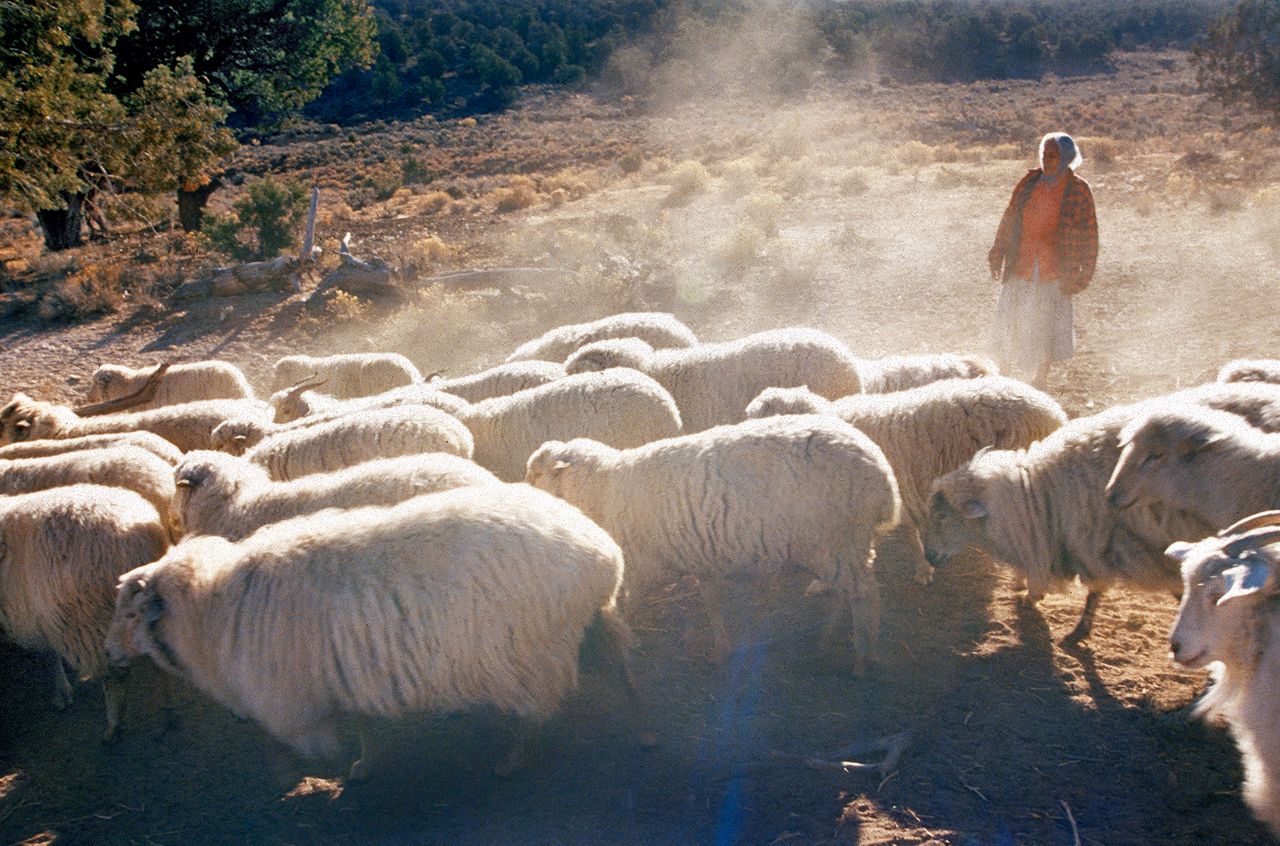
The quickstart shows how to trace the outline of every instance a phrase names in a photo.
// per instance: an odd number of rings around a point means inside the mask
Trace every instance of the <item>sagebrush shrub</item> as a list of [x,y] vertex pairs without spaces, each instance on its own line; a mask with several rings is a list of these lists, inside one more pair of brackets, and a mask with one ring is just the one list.
[[208,214],[202,228],[214,249],[242,261],[274,258],[286,248],[297,245],[307,209],[308,191],[301,183],[287,183],[269,178],[248,184],[247,195],[234,203],[232,215]]

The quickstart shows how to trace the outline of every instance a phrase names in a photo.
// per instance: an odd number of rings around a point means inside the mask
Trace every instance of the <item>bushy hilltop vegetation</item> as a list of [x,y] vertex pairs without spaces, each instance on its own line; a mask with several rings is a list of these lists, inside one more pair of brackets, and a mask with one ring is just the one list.
[[986,78],[1035,77],[1049,71],[1064,74],[1102,70],[1111,50],[1190,45],[1231,5],[1227,0],[1152,0],[1130,4],[1091,0],[1067,4],[1005,0],[976,3],[965,0],[885,0],[855,3],[827,0],[770,7],[754,1],[666,0],[524,0],[517,2],[490,0],[374,0],[380,52],[372,67],[343,74],[307,112],[311,117],[332,122],[356,122],[428,112],[484,111],[505,107],[521,83],[569,83],[607,71],[609,58],[624,44],[645,52],[648,65],[663,62],[684,44],[678,36],[692,25],[736,27],[755,14],[775,17],[784,31],[802,34],[774,45],[779,52],[794,52],[793,60],[834,70],[875,68],[903,81],[969,81]]

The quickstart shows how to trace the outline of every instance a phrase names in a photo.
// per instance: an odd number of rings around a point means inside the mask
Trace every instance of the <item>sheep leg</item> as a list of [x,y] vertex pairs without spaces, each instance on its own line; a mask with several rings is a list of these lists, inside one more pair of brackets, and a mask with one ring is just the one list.
[[118,738],[118,727],[119,721],[125,710],[129,676],[129,668],[113,668],[107,672],[102,681],[106,715],[106,728],[103,738],[103,742],[112,742]]
[[[855,675],[863,675],[876,658],[876,648],[880,623],[880,605],[878,588],[871,567],[865,567],[864,579],[855,579],[849,567],[845,566],[839,569],[835,580],[837,589],[832,592],[832,604],[821,642],[823,651],[841,663],[849,663]],[[847,618],[851,626],[850,655],[846,662],[835,650],[842,621]]]
[[908,554],[913,561],[913,581],[921,586],[930,584],[934,575],[934,569],[931,565],[926,554],[920,533],[916,527],[904,523],[897,527],[894,531],[900,544],[908,550]]
[[494,768],[495,774],[501,777],[506,777],[529,766],[535,758],[540,742],[542,719],[521,718],[516,735],[506,758]]
[[604,643],[606,652],[605,661],[617,684],[621,687],[626,697],[628,722],[636,731],[641,746],[655,746],[658,740],[656,731],[649,727],[649,715],[651,711],[634,677],[631,659],[632,645],[634,637],[622,616],[615,610],[601,610],[600,621],[604,636]]
[[60,656],[52,653],[50,663],[53,685],[53,690],[51,702],[54,709],[60,711],[67,709],[73,703],[73,687],[67,674],[65,664]]
[[367,782],[378,768],[379,761],[384,757],[382,753],[378,742],[374,738],[372,728],[368,721],[362,719],[357,722],[357,731],[360,744],[360,756],[351,766],[347,780],[348,784]]
[[708,658],[713,664],[724,665],[732,651],[732,641],[725,623],[723,614],[725,587],[723,580],[718,577],[711,576],[698,579],[702,598],[708,618],[712,636],[712,646]]
[[1086,638],[1090,633],[1098,605],[1102,596],[1103,591],[1099,589],[1089,589],[1083,613],[1077,625],[1067,636],[1062,639],[1061,644],[1065,646],[1069,646],[1077,644]]

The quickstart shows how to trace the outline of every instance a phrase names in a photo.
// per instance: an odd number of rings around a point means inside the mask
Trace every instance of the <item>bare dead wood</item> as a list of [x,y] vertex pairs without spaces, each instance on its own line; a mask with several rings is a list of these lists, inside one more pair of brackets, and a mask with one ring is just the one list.
[[299,254],[299,262],[305,265],[313,261],[315,256],[314,238],[319,199],[319,186],[313,186],[302,248]]
[[82,417],[97,416],[112,413],[137,406],[149,401],[154,397],[164,373],[169,369],[173,362],[167,361],[158,365],[139,389],[133,393],[125,396],[92,404],[77,407],[73,409],[77,415]]
[[[770,761],[822,772],[846,774],[872,772],[884,777],[896,770],[902,754],[911,741],[911,732],[906,731],[867,742],[855,742],[835,752],[835,760],[772,750],[767,754]],[[845,757],[872,751],[882,751],[887,754],[881,761],[872,763],[841,759]]]
[[322,308],[331,292],[340,291],[357,296],[399,304],[407,298],[400,284],[399,276],[387,261],[378,257],[366,260],[357,257],[350,252],[351,233],[346,233],[340,244],[338,252],[341,264],[325,275],[320,284],[307,300],[307,308],[314,310]]

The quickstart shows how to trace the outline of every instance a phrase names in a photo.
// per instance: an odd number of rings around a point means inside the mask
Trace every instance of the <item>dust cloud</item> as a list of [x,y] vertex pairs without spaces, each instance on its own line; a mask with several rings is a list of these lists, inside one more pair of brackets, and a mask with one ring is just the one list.
[[1277,156],[1261,131],[1223,130],[1230,116],[1194,92],[1193,74],[1181,54],[1121,54],[1112,74],[1034,81],[900,85],[866,65],[833,67],[802,4],[761,1],[734,16],[674,20],[663,41],[621,49],[581,117],[580,130],[625,140],[628,152],[577,174],[586,189],[563,191],[552,174],[524,175],[532,199],[493,230],[491,264],[550,271],[521,283],[522,302],[489,301],[485,326],[477,325],[475,303],[444,297],[382,336],[458,372],[495,363],[517,344],[551,326],[635,308],[672,311],[710,341],[736,337],[758,329],[800,324],[825,328],[865,356],[926,352],[982,352],[999,288],[987,275],[985,255],[1013,185],[1034,163],[1040,134],[1060,128],[1077,136],[1098,204],[1102,249],[1095,284],[1077,300],[1078,354],[1056,377],[1074,413],[1202,380],[1230,357],[1274,355],[1274,332],[1239,302],[1261,295],[1280,258],[1275,220]]

